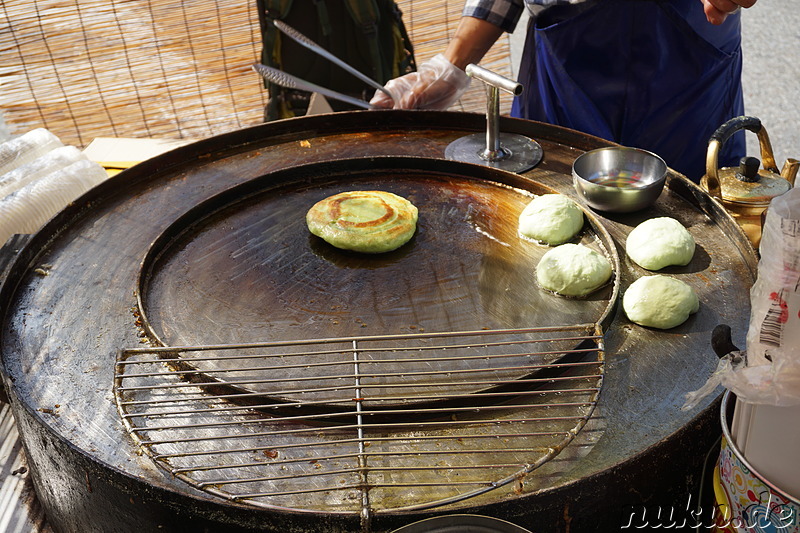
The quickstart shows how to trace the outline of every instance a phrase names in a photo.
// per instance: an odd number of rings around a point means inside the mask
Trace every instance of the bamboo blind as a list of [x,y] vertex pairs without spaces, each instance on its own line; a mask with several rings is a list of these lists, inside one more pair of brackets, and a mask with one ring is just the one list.
[[[0,110],[12,134],[20,134],[37,127],[47,127],[66,144],[84,147],[96,137],[147,137],[169,139],[198,139],[261,123],[267,95],[260,78],[249,68],[260,56],[261,44],[255,1],[229,0],[3,0],[0,4]],[[443,50],[459,19],[463,0],[398,0],[419,63]],[[500,40],[480,65],[506,76],[511,76],[508,39]],[[477,81],[454,110],[485,112],[485,89]],[[507,112],[510,102],[504,102],[501,112]]]

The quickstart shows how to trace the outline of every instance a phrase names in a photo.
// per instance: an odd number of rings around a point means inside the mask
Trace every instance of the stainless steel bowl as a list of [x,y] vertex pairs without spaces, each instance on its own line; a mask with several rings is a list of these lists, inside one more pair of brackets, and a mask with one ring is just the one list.
[[588,151],[575,159],[572,170],[574,186],[578,194],[589,206],[600,211],[617,212],[631,212],[643,209],[653,204],[661,193],[666,179],[667,166],[663,159],[654,153],[641,149],[626,147],[608,147]]

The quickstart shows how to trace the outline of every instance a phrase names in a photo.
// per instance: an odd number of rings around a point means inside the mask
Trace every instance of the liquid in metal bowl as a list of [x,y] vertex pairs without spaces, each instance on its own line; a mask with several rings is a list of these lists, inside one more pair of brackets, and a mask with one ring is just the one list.
[[642,149],[626,147],[607,147],[588,151],[575,159],[572,170],[574,186],[579,196],[592,208],[601,211],[626,213],[641,210],[653,204],[661,193],[666,180],[667,166],[663,159],[654,153]]

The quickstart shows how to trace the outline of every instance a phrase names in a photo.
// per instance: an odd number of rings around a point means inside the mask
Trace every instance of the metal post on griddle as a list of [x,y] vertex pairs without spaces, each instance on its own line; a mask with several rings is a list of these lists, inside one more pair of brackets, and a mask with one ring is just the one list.
[[514,172],[522,172],[528,170],[541,161],[543,152],[540,145],[531,139],[521,135],[499,132],[499,118],[500,90],[515,96],[522,95],[523,85],[475,64],[468,64],[465,70],[468,75],[487,84],[487,129],[485,135],[475,134],[460,138],[450,144],[445,151],[445,155],[448,159],[481,164]]
[[510,151],[501,145],[499,137],[499,121],[500,89],[515,96],[521,95],[523,91],[522,85],[474,64],[469,64],[466,69],[467,75],[480,80],[487,84],[487,118],[486,147],[483,153],[484,160],[493,161],[506,158],[511,156]]

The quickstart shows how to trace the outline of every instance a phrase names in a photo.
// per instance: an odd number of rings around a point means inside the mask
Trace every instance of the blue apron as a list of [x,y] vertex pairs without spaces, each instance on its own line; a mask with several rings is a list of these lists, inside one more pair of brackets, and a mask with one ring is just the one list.
[[[723,123],[744,113],[741,82],[740,14],[730,15],[722,26],[714,26],[706,21],[700,0],[596,0],[589,3],[551,7],[530,23],[518,79],[526,89],[513,103],[512,115],[568,127],[628,146],[643,148],[659,154],[669,166],[696,182],[705,174],[705,158],[710,135]],[[720,166],[737,165],[740,157],[746,155],[744,132],[740,132],[726,142],[720,155]]]

